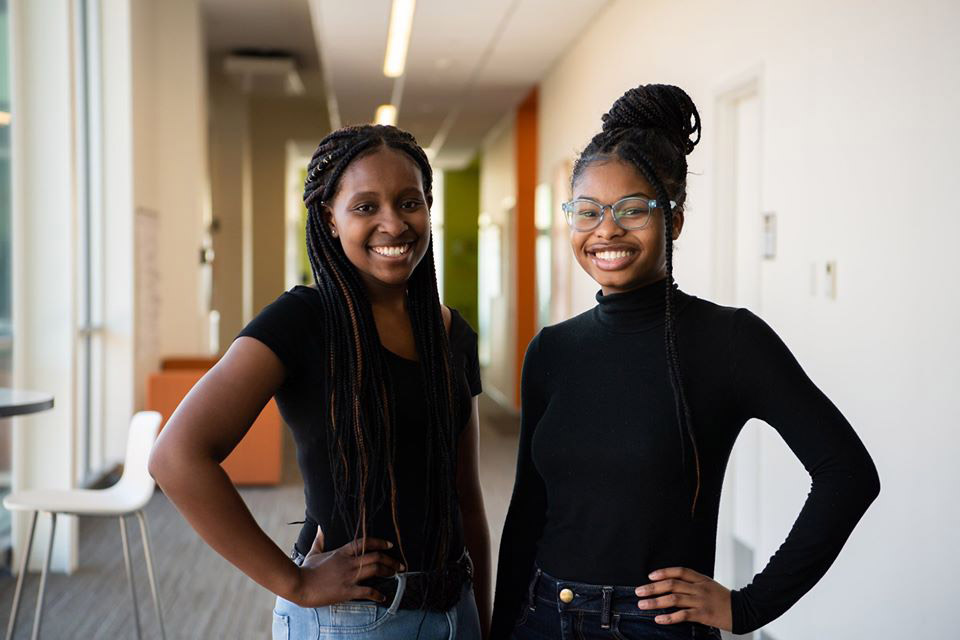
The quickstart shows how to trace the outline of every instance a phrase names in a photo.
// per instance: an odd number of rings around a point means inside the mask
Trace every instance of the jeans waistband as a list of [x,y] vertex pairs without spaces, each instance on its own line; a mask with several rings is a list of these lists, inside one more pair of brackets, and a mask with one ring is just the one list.
[[639,600],[635,592],[636,586],[602,585],[566,580],[554,577],[536,566],[530,581],[528,591],[528,606],[532,611],[538,606],[555,607],[558,612],[579,612],[600,614],[601,625],[610,623],[612,615],[625,615],[652,619],[658,615],[674,612],[677,608],[655,609],[639,609],[637,605]]
[[[472,583],[473,569],[473,562],[465,547],[458,560],[441,572],[409,571],[397,573],[393,577],[372,579],[363,583],[374,587],[389,600],[388,613],[394,614],[399,609],[424,609],[446,611],[454,607],[461,597],[464,586]],[[290,557],[297,566],[301,566],[306,559],[294,546]]]

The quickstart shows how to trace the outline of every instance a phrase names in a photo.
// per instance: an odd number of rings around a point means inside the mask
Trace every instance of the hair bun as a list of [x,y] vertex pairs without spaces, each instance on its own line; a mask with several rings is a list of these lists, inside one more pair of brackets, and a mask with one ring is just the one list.
[[[674,85],[648,84],[632,88],[622,95],[602,117],[602,128],[604,132],[614,129],[633,129],[656,130],[664,134],[685,154],[689,154],[700,140],[701,129],[699,112],[687,93]],[[692,134],[696,134],[696,138],[691,140]]]

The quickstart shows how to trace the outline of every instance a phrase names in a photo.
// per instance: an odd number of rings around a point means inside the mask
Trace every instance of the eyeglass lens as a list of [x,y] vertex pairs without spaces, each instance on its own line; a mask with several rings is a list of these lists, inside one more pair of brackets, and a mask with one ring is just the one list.
[[[623,228],[634,229],[640,229],[646,224],[650,214],[650,208],[646,199],[638,198],[629,198],[614,204],[613,215]],[[569,215],[572,226],[578,230],[589,230],[599,225],[602,213],[602,209],[606,208],[587,200],[574,200],[571,204]]]

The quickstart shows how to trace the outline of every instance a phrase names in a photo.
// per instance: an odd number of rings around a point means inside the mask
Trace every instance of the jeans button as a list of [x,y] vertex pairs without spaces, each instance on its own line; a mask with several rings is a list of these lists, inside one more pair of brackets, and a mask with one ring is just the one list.
[[567,588],[565,588],[560,591],[559,596],[560,600],[565,603],[570,603],[574,599],[574,595],[573,591]]

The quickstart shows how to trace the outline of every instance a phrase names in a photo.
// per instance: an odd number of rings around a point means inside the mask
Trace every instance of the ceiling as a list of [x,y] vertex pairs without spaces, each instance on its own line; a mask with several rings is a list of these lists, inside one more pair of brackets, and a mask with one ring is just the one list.
[[324,97],[331,107],[332,125],[345,124],[371,121],[377,106],[400,96],[398,126],[411,131],[423,146],[432,148],[435,165],[448,168],[462,167],[473,158],[485,135],[528,94],[609,0],[485,0],[481,3],[465,0],[417,0],[405,75],[397,81],[385,77],[382,72],[392,0],[202,0],[208,49],[213,55],[239,48],[287,49],[297,57],[308,93]]

